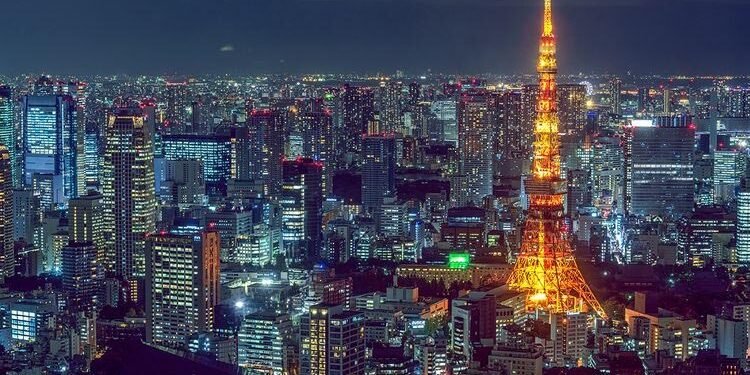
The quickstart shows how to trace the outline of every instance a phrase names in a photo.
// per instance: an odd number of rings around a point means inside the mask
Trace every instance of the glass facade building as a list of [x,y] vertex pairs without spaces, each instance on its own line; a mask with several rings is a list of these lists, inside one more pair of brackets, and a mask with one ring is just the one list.
[[166,160],[178,160],[182,159],[195,160],[202,160],[204,170],[203,176],[205,180],[207,194],[212,195],[216,195],[226,191],[226,183],[231,178],[232,172],[232,142],[230,137],[218,136],[178,135],[165,135],[162,139],[163,154]]

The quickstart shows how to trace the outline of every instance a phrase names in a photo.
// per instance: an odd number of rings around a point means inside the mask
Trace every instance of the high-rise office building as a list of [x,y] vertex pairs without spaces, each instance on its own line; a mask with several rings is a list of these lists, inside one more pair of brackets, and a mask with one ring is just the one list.
[[679,227],[678,250],[678,256],[680,261],[686,261],[696,267],[702,267],[706,264],[714,263],[721,263],[722,260],[715,248],[715,239],[717,234],[723,234],[730,238],[736,232],[735,217],[726,213],[722,208],[716,207],[698,207],[687,217],[681,219]]
[[206,224],[220,232],[222,252],[221,260],[227,262],[250,263],[239,257],[237,253],[239,239],[245,236],[249,233],[253,232],[253,217],[252,212],[247,211],[229,210],[221,210],[213,212],[207,212],[205,218]]
[[98,250],[94,244],[90,242],[80,243],[71,242],[61,250],[62,266],[62,281],[63,289],[68,299],[68,307],[78,311],[84,311],[93,309],[97,303],[97,296],[100,290],[103,274],[98,265]]
[[588,319],[588,314],[580,313],[556,313],[550,315],[549,321],[550,325],[550,339],[552,346],[550,362],[557,366],[562,367],[574,366],[583,360],[586,352]]
[[184,130],[190,118],[190,105],[191,101],[188,83],[184,81],[170,81],[166,83],[166,103],[165,124],[169,132],[175,130],[179,132]]
[[86,172],[79,170],[79,159],[85,156],[78,153],[83,150],[81,133],[85,130],[78,127],[76,104],[74,98],[68,95],[47,95],[41,96],[27,95],[21,98],[21,106],[23,137],[24,176],[26,184],[31,184],[35,174],[52,176],[53,190],[59,193],[53,193],[54,200],[52,204],[65,207],[66,200],[77,196],[79,185],[78,180],[79,174]]
[[457,146],[458,140],[458,133],[456,105],[458,104],[453,100],[436,100],[431,103],[430,107],[430,111],[434,119],[435,137],[429,136],[436,140],[446,142]]
[[509,345],[498,345],[491,353],[488,357],[488,367],[493,370],[499,370],[516,375],[538,375],[543,373],[544,357],[544,351],[539,347],[524,346],[519,343],[514,343]]
[[453,300],[451,308],[452,335],[451,342],[452,352],[457,356],[468,362],[472,362],[472,353],[483,347],[492,348],[496,335],[495,318],[496,302],[494,296],[480,292],[472,292],[465,296]]
[[353,162],[360,155],[362,148],[362,140],[361,135],[365,133],[369,122],[374,119],[374,98],[372,90],[369,88],[345,85],[339,99],[341,124],[339,125],[336,149],[340,165],[347,165]]
[[113,109],[107,121],[103,171],[103,201],[105,217],[105,237],[109,253],[107,258],[118,276],[130,279],[134,277],[143,276],[145,272],[145,261],[144,254],[146,235],[156,229],[155,219],[156,207],[154,173],[153,135],[148,131],[142,110],[138,107],[122,107]]
[[401,133],[402,119],[402,96],[403,84],[398,81],[385,81],[380,83],[378,91],[377,109],[379,113],[379,118],[382,125],[382,131],[390,133]]
[[250,133],[248,128],[243,126],[222,126],[215,129],[216,135],[229,138],[230,146],[230,174],[231,178],[241,181],[251,181],[251,146]]
[[460,160],[460,174],[465,176],[464,185],[460,190],[453,192],[461,197],[457,199],[458,205],[465,205],[470,202],[479,203],[486,196],[492,194],[493,178],[493,168],[494,132],[496,128],[497,116],[497,95],[480,89],[463,92],[458,100],[458,145]]
[[214,307],[219,303],[219,264],[220,242],[218,231],[207,230],[190,235],[178,235],[163,233],[149,235],[146,250],[146,317],[147,321],[146,340],[157,344],[176,347],[182,347],[191,334],[211,331],[214,319]]
[[581,84],[560,84],[558,87],[558,113],[560,121],[560,131],[566,134],[579,138],[583,138],[583,132],[586,121],[586,87]]
[[645,113],[649,107],[650,103],[650,99],[649,88],[639,87],[637,97],[638,113]]
[[284,156],[285,132],[283,118],[278,110],[258,109],[250,111],[248,122],[251,144],[250,159],[251,171],[251,179],[262,187],[262,193],[271,197],[278,197],[281,192],[282,176],[282,160]]
[[94,191],[89,191],[87,195],[69,200],[68,219],[70,242],[74,244],[89,244],[94,247],[96,254],[95,261],[100,273],[104,273],[106,258],[106,244],[104,234],[105,231],[104,224],[103,198],[101,194]]
[[201,160],[166,160],[165,175],[166,180],[161,185],[163,196],[167,197],[172,204],[180,206],[200,205],[206,201],[206,186],[204,176],[204,168]]
[[323,166],[323,189],[325,193],[330,193],[332,186],[331,175],[332,167],[335,166],[334,143],[333,120],[331,112],[325,108],[318,111],[302,113],[299,118],[301,124],[303,137],[303,155],[314,160],[322,162]]
[[713,151],[713,190],[714,202],[717,204],[724,204],[734,200],[735,196],[735,190],[741,179],[745,174],[747,166],[747,154],[739,150],[723,149]]
[[226,190],[227,181],[232,177],[233,160],[232,159],[233,149],[232,138],[225,136],[221,136],[181,135],[167,135],[162,137],[163,156],[167,160],[200,160],[203,167],[203,177],[206,187],[206,193],[210,195],[222,195]]
[[0,144],[5,145],[10,153],[11,169],[12,178],[14,187],[20,187],[21,181],[18,168],[19,166],[17,158],[16,142],[17,142],[15,127],[15,123],[13,100],[13,92],[11,88],[7,86],[0,86]]
[[374,215],[382,204],[384,197],[395,194],[396,148],[396,143],[394,135],[390,134],[379,134],[376,132],[363,136],[361,140],[362,144],[362,204],[364,211]]
[[742,118],[746,118],[750,117],[750,89],[744,88],[728,88],[724,93],[723,91],[720,99],[719,97],[719,112],[723,114],[724,117]]
[[101,148],[101,139],[99,129],[96,123],[86,124],[85,130],[84,141],[85,175],[85,182],[86,186],[98,188],[100,184]]
[[[0,145],[0,278],[12,276],[15,274],[15,267],[14,234],[13,188],[12,173],[12,160],[8,147],[4,145]],[[22,218],[16,218],[16,220],[22,220]]]
[[322,206],[323,199],[322,190],[322,163],[309,158],[305,159],[300,158],[295,160],[284,160],[283,165],[283,183],[281,197],[279,201],[282,212],[282,237],[286,255],[292,259],[317,259],[321,256]]
[[282,229],[269,226],[269,225],[261,223],[252,226],[251,230],[236,237],[236,245],[231,255],[232,261],[242,264],[249,264],[261,266],[273,263],[280,252]]
[[39,202],[38,198],[34,196],[32,189],[28,188],[22,189],[13,189],[13,221],[14,233],[13,235],[14,241],[22,241],[27,244],[32,244],[34,241],[34,233],[35,225],[39,219],[38,211],[39,207]]
[[614,78],[609,82],[610,100],[610,104],[612,108],[612,113],[618,115],[622,115],[621,90],[622,92],[622,81],[618,78]]
[[245,316],[240,327],[237,340],[238,352],[237,360],[240,367],[247,369],[251,372],[256,372],[273,375],[282,375],[290,373],[290,369],[298,365],[294,360],[295,356],[291,349],[294,336],[292,324],[289,316],[285,314],[279,314],[267,311],[262,312]]
[[685,118],[662,118],[635,124],[626,128],[626,133],[624,143],[624,200],[626,212],[637,215],[665,215],[678,217],[693,210],[694,188],[693,174],[694,154],[694,125]]
[[707,324],[714,333],[716,342],[716,348],[720,353],[728,358],[739,359],[740,364],[743,368],[747,368],[748,332],[748,323],[743,320],[734,319],[727,317],[707,315]]
[[503,159],[520,158],[527,158],[531,152],[533,129],[524,127],[522,107],[522,100],[523,96],[520,91],[512,90],[502,94],[499,100],[499,131],[496,132],[495,138],[497,142],[495,153]]
[[594,140],[591,146],[591,161],[588,167],[591,177],[591,194],[594,205],[601,208],[607,208],[611,209],[611,205],[616,201],[621,206],[621,198],[623,166],[623,155],[619,138],[602,136],[598,136]]
[[434,334],[434,337],[430,336],[426,337],[418,346],[418,359],[422,368],[418,375],[445,375],[449,373],[448,356],[449,349],[448,340],[442,333],[439,332]]
[[300,375],[365,375],[365,340],[364,329],[365,317],[363,313],[359,312],[344,310],[341,305],[335,306],[322,304],[311,306],[309,314],[302,316],[300,332]]
[[746,178],[741,180],[741,183],[737,195],[737,215],[736,238],[736,257],[738,262],[744,264],[750,263],[750,181]]

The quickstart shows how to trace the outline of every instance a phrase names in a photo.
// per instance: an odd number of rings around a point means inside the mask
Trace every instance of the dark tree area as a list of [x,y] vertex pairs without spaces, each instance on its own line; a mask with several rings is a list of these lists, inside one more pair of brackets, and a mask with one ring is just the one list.
[[106,320],[113,320],[122,319],[125,317],[141,317],[145,314],[141,307],[139,307],[135,302],[129,302],[117,307],[107,305],[102,308],[99,313],[99,318]]
[[428,297],[447,298],[451,299],[456,298],[461,290],[468,290],[472,288],[471,282],[457,282],[451,283],[449,287],[446,288],[444,279],[434,280],[426,280],[419,278],[407,278],[401,277],[399,280],[399,285],[407,287],[415,287],[419,288],[419,294],[423,297]]
[[62,281],[60,277],[51,275],[44,274],[39,276],[25,276],[17,275],[5,278],[5,286],[8,287],[11,291],[28,292],[44,288],[46,284],[51,284],[54,289],[60,289],[62,286]]
[[350,275],[352,277],[354,293],[355,295],[374,292],[378,291],[382,292],[392,285],[392,277],[386,274],[381,270],[373,268],[364,272],[357,272]]
[[543,372],[544,375],[597,375],[601,373],[597,370],[592,368],[579,367],[575,368],[563,368],[555,367],[553,368],[545,369]]
[[171,375],[190,374],[194,375],[213,374],[235,374],[236,370],[232,366],[218,362],[205,360],[201,363],[152,348],[138,341],[123,341],[112,347],[100,358],[93,361],[91,365],[91,373],[98,375],[123,375],[158,374]]

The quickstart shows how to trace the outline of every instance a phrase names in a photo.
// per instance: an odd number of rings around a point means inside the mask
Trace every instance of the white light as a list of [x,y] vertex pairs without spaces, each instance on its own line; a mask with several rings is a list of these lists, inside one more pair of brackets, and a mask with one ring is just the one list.
[[261,282],[262,285],[267,286],[271,285],[273,281],[269,279],[262,279]]
[[652,120],[648,119],[650,120],[632,120],[632,126],[635,127],[655,127]]
[[234,304],[234,305],[236,309],[240,309],[244,308],[244,302],[242,301],[236,301]]

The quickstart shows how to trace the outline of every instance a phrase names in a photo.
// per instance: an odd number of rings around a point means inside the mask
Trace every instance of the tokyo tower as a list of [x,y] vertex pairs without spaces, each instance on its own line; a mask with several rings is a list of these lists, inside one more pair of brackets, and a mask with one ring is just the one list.
[[528,309],[541,309],[551,314],[571,312],[593,311],[602,318],[607,318],[604,311],[584,279],[575,261],[564,223],[563,204],[566,188],[561,176],[559,124],[556,100],[557,96],[556,77],[557,73],[556,42],[553,29],[551,0],[544,0],[544,18],[537,69],[539,76],[539,94],[534,132],[535,136],[531,179],[526,184],[526,192],[529,199],[529,209],[526,219],[521,250],[508,284],[511,289],[526,293],[526,305]]

